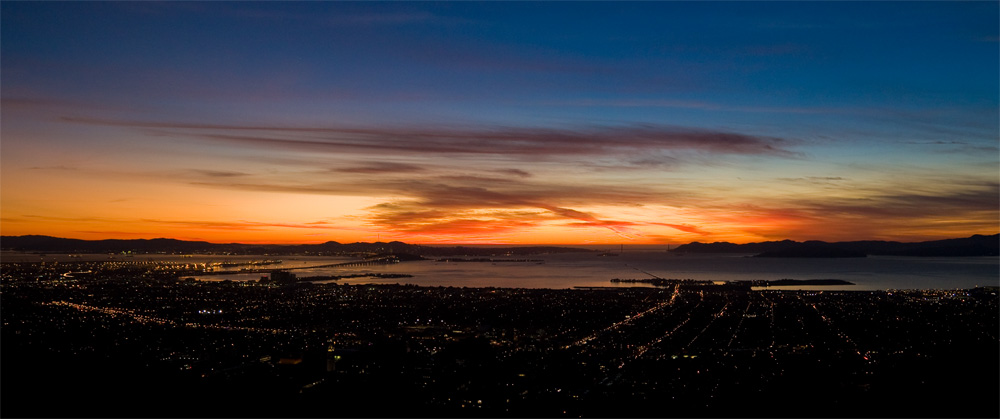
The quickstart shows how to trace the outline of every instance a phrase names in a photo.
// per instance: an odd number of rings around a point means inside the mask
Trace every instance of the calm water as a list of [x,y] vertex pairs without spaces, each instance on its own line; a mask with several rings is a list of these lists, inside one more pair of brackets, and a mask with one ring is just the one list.
[[[365,278],[343,279],[339,283],[403,283],[427,286],[506,287],[539,288],[571,288],[577,286],[648,286],[648,284],[612,284],[611,278],[650,278],[643,271],[659,277],[719,281],[763,279],[843,279],[857,285],[821,287],[828,290],[931,289],[953,289],[1000,284],[1000,257],[926,258],[875,256],[866,258],[822,259],[790,258],[751,258],[736,254],[675,256],[662,251],[652,252],[624,252],[619,256],[601,257],[593,253],[573,253],[529,256],[524,258],[544,260],[540,262],[456,262],[418,261],[378,266],[337,268],[299,269],[292,271],[299,276],[338,275],[365,273],[387,273],[410,274],[413,278]],[[233,256],[212,256],[198,255],[191,257],[152,255],[140,255],[132,258],[116,257],[116,260],[162,260],[193,263],[279,259],[283,262],[268,268],[300,267],[343,262],[353,259],[343,257]],[[205,280],[257,280],[261,274],[234,274],[198,277]],[[46,256],[44,260],[107,260],[107,255],[85,255],[75,258],[55,254]],[[4,252],[3,261],[38,260],[38,255],[17,255]],[[796,290],[812,287],[788,287]]]
[[[341,283],[409,283],[426,286],[554,288],[571,288],[577,286],[649,286],[645,284],[612,284],[611,278],[650,278],[643,271],[659,277],[719,281],[761,279],[768,280],[787,278],[798,279],[844,279],[857,285],[825,288],[821,289],[869,290],[888,289],[951,289],[1000,284],[1000,257],[932,258],[878,257],[835,259],[800,259],[750,258],[745,255],[695,255],[675,256],[662,252],[627,252],[615,257],[600,257],[594,254],[560,254],[532,256],[545,262],[451,262],[419,261],[372,267],[329,269],[305,269],[293,271],[299,276],[330,275],[361,273],[392,273],[411,274],[412,278],[377,279],[373,278],[343,279]],[[233,276],[228,279],[258,279],[258,274]]]

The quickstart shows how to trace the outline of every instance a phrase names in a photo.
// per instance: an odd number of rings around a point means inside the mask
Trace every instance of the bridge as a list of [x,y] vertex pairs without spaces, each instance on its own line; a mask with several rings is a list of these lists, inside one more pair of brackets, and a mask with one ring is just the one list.
[[282,271],[323,268],[356,267],[387,265],[401,262],[396,256],[384,256],[382,257],[330,264],[306,266],[282,268],[260,269],[247,269],[235,271],[224,271],[198,272],[197,275],[214,275],[235,274],[270,273]]
[[294,267],[278,269],[261,270],[265,272],[290,270],[322,268],[341,267],[351,267],[372,266],[399,263],[400,260],[394,256],[385,256],[376,258],[354,261],[331,264],[299,267]]

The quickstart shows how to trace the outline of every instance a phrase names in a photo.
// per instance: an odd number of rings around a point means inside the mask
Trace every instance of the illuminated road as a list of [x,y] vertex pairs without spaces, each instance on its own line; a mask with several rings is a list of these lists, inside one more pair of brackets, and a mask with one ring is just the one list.
[[280,329],[267,329],[237,326],[226,326],[209,324],[193,323],[180,323],[172,320],[155,317],[137,313],[133,310],[127,309],[107,307],[100,307],[73,303],[65,301],[53,301],[49,303],[42,303],[45,305],[69,307],[80,311],[89,312],[98,312],[113,317],[126,317],[136,322],[146,324],[150,324],[171,325],[175,326],[179,325],[191,328],[199,328],[217,330],[233,330],[266,333],[292,333],[288,331]]
[[669,306],[673,304],[679,292],[679,287],[675,285],[673,294],[669,300],[660,303],[646,310],[627,317],[623,320],[615,323],[603,329],[597,331],[577,341],[563,347],[563,349],[568,349],[577,346],[587,345],[592,340],[596,339],[601,335],[618,329],[623,326],[628,325],[641,318]]

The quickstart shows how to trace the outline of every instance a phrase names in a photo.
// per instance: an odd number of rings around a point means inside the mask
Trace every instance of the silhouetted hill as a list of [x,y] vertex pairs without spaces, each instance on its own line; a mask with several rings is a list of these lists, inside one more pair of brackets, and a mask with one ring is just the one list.
[[754,257],[797,257],[820,258],[838,258],[867,257],[866,253],[862,251],[843,248],[837,245],[819,241],[809,241],[802,243],[796,243],[789,247],[780,250],[768,251],[759,254]]
[[490,248],[455,246],[449,247],[434,247],[409,244],[397,241],[368,243],[362,242],[343,244],[334,241],[318,244],[284,245],[270,244],[246,244],[234,243],[222,244],[199,241],[188,241],[160,238],[156,239],[106,240],[89,240],[71,239],[37,235],[24,236],[0,236],[0,248],[6,250],[63,253],[118,253],[122,252],[145,253],[195,253],[240,254],[303,255],[329,255],[351,253],[391,253],[401,255],[449,256],[454,255],[484,256],[503,255],[522,255],[546,253],[589,252],[587,249],[546,246]]
[[950,239],[910,243],[870,241],[840,243],[852,248],[864,251],[869,254],[878,255],[925,256],[995,256],[1000,254],[1000,234],[992,235],[974,235],[967,238]]
[[673,252],[686,253],[758,253],[784,250],[800,243],[790,240],[785,240],[781,241],[772,241],[756,243],[738,244],[727,242],[702,243],[698,242],[694,242],[680,246],[672,250]]
[[87,240],[58,238],[49,236],[35,235],[26,236],[0,236],[0,248],[7,250],[25,250],[51,252],[98,253],[129,251],[147,253],[163,251],[171,253],[188,253],[208,249],[216,245],[201,241],[184,241],[166,238],[121,240],[117,239],[99,240],[93,241]]
[[789,240],[742,244],[737,244],[726,242],[704,243],[695,242],[677,247],[671,251],[682,253],[756,253],[766,257],[845,257],[836,255],[845,255],[851,252],[873,255],[924,256],[1000,256],[1000,234],[992,235],[975,235],[965,238],[906,243],[891,241],[858,241],[829,243],[818,241],[813,241],[802,243]]

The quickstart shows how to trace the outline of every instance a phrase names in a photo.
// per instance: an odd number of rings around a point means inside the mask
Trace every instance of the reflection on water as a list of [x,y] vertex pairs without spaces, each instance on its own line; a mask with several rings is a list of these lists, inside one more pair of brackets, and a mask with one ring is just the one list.
[[[795,279],[842,279],[856,284],[852,286],[809,286],[769,287],[775,289],[855,290],[898,289],[956,289],[1000,284],[1000,257],[939,257],[927,258],[876,256],[865,258],[824,259],[802,258],[753,258],[737,254],[679,256],[661,251],[647,252],[624,252],[618,257],[601,257],[596,253],[568,253],[530,256],[543,262],[440,262],[433,260],[416,261],[377,266],[298,269],[292,270],[298,277],[376,273],[410,274],[411,278],[343,278],[337,283],[404,283],[428,286],[551,288],[572,288],[578,286],[622,287],[649,286],[641,283],[610,283],[613,278],[648,278],[652,275],[664,278],[721,281]],[[281,260],[280,264],[266,266],[270,268],[298,268],[357,260],[349,257],[291,256],[163,255],[138,255],[127,258],[116,254],[114,261],[163,261],[179,263],[244,262],[256,260]],[[109,260],[107,255],[40,255],[3,252],[2,262],[33,261],[92,261]],[[196,277],[205,280],[258,280],[262,274],[232,274]]]
[[[842,279],[856,284],[840,286],[795,286],[773,287],[769,289],[847,290],[908,289],[956,289],[999,284],[998,270],[1000,258],[991,257],[943,258],[876,257],[835,259],[805,259],[751,258],[744,255],[694,255],[676,256],[662,252],[634,252],[613,258],[599,257],[594,254],[558,254],[532,256],[545,262],[512,262],[508,263],[415,261],[390,265],[349,268],[302,269],[293,271],[300,277],[324,275],[343,275],[363,273],[387,273],[410,274],[412,278],[344,278],[338,283],[407,283],[426,286],[509,287],[534,288],[570,288],[578,286],[626,287],[650,285],[639,283],[610,283],[611,278],[649,278],[651,274],[662,278],[722,281],[744,280],[809,279]],[[210,280],[230,279],[237,280],[257,280],[260,274],[205,277]],[[319,264],[328,260],[315,260]]]

